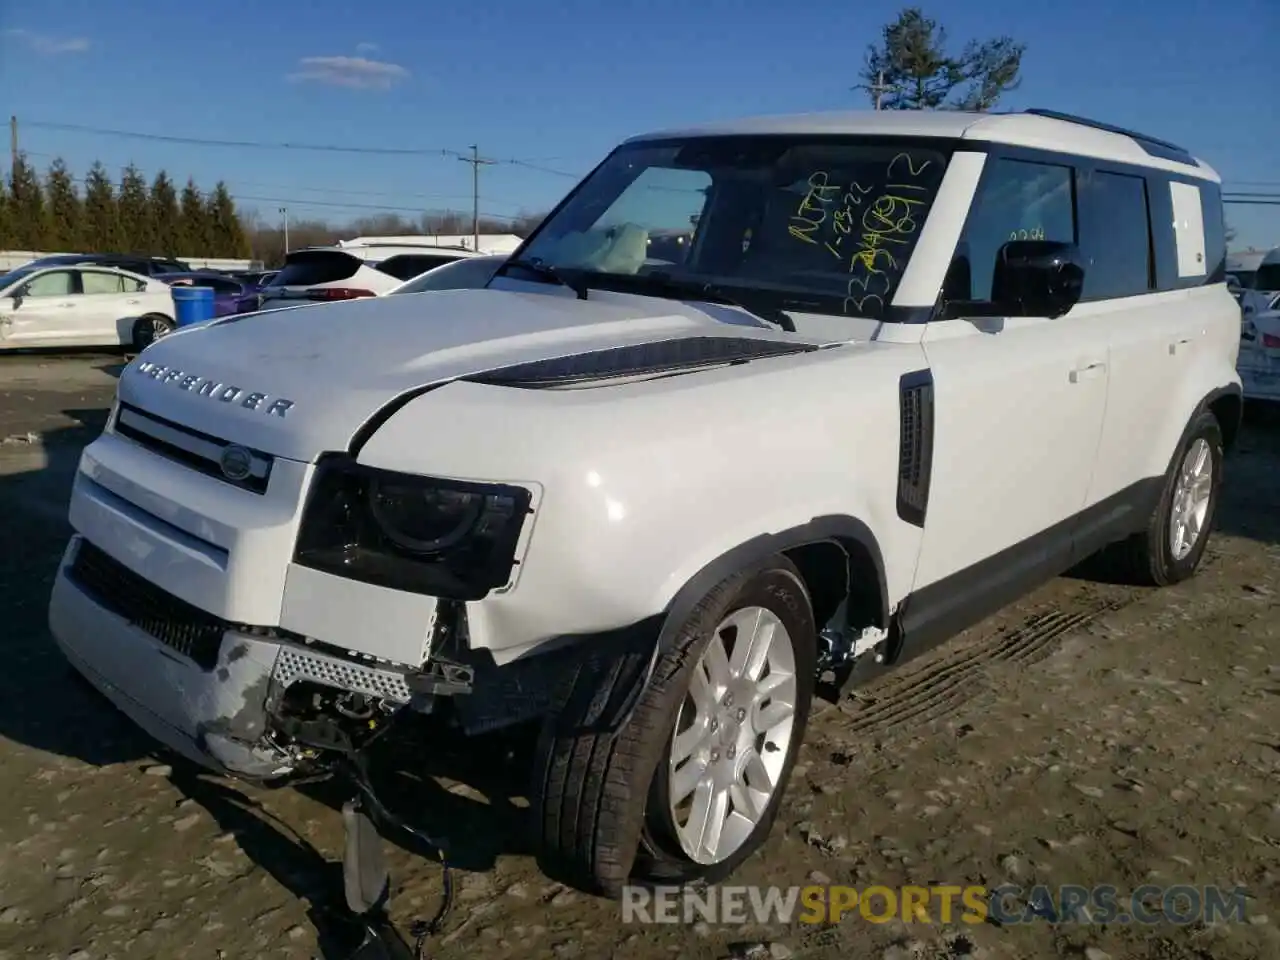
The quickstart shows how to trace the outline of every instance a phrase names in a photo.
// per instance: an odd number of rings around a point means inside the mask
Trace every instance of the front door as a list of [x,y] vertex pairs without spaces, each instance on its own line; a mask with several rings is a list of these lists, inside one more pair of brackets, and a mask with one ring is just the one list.
[[[934,439],[931,480],[910,616],[916,632],[947,632],[945,624],[963,626],[1065,568],[1069,561],[1074,527],[1088,494],[1106,408],[1108,380],[1107,342],[1074,320],[1074,310],[1064,316],[951,319],[930,323],[922,341],[934,381]],[[990,301],[997,250],[1010,239],[1076,240],[1071,166],[995,157],[988,161],[944,293],[948,300]]]
[[12,309],[6,312],[6,334],[4,340],[5,346],[28,348],[69,346],[78,343],[81,329],[79,279],[75,270],[49,270],[34,276],[16,291],[20,299]]

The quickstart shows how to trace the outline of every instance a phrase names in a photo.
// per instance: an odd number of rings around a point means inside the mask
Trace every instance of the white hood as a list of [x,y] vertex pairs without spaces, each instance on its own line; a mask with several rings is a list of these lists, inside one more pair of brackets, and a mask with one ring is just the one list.
[[518,363],[557,358],[604,348],[722,332],[741,337],[794,340],[795,336],[754,325],[749,316],[733,309],[707,305],[704,311],[681,302],[593,293],[585,303],[570,295],[484,289],[435,292],[364,299],[233,317],[173,333],[146,349],[121,375],[120,401],[215,437],[289,459],[310,461],[323,451],[345,449],[356,432],[387,403],[409,390]]

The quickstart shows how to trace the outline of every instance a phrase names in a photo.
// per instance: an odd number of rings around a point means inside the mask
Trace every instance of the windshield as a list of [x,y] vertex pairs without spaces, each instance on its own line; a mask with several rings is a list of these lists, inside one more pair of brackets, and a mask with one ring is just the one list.
[[936,148],[860,138],[753,136],[640,142],[619,147],[537,232],[520,257],[579,276],[590,286],[670,296],[677,286],[714,288],[745,304],[828,314],[884,318],[922,228],[948,162],[948,155]]
[[0,275],[0,291],[4,290],[35,272],[36,268],[21,268],[5,274]]
[[340,251],[317,250],[313,251],[300,251],[288,254],[285,265],[266,286],[275,287],[298,286],[313,286],[318,284],[337,282],[349,279],[360,269],[361,261],[354,256]]

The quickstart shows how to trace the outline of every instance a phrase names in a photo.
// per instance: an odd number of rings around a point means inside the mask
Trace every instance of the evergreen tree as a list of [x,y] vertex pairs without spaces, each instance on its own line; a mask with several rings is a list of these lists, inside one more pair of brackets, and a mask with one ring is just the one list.
[[212,256],[230,258],[245,258],[249,256],[250,246],[236,211],[235,206],[225,182],[219,181],[210,195],[207,204],[207,214],[210,224]]
[[154,246],[152,251],[159,256],[176,257],[184,254],[178,198],[174,184],[165,171],[161,170],[154,179],[151,188],[149,202],[149,218]]
[[11,170],[9,181],[10,208],[12,212],[13,240],[15,247],[20,250],[41,251],[46,249],[47,222],[43,193],[38,175],[24,155],[19,153]]
[[148,187],[136,165],[129,164],[122,173],[117,200],[118,219],[120,234],[121,252],[146,255],[152,253],[154,246],[150,216]]
[[48,211],[47,243],[52,250],[63,252],[80,252],[84,242],[82,225],[83,213],[80,197],[71,174],[61,158],[57,158],[51,165],[46,176],[45,189]]
[[181,255],[195,257],[208,256],[213,248],[205,201],[193,179],[189,179],[181,194],[180,211],[180,243]]
[[881,42],[868,48],[864,62],[861,86],[882,109],[909,110],[936,109],[991,110],[1003,94],[1018,87],[1022,58],[1027,46],[1006,36],[968,43],[959,54],[948,54],[946,30],[936,20],[926,17],[919,7],[909,7],[902,10],[895,20],[883,27]]
[[85,180],[82,227],[83,243],[88,252],[100,253],[117,252],[123,248],[117,205],[113,185],[103,165],[96,161]]
[[7,182],[0,180],[0,249],[8,249],[14,246],[14,233],[13,214]]

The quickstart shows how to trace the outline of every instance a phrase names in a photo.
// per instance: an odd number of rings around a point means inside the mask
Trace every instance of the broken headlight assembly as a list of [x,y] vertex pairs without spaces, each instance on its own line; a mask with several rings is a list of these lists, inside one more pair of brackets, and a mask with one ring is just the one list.
[[342,454],[321,458],[306,502],[293,562],[320,571],[381,586],[456,600],[477,600],[509,582],[521,531],[532,501],[530,490],[515,486],[447,480],[385,471],[361,465]]

